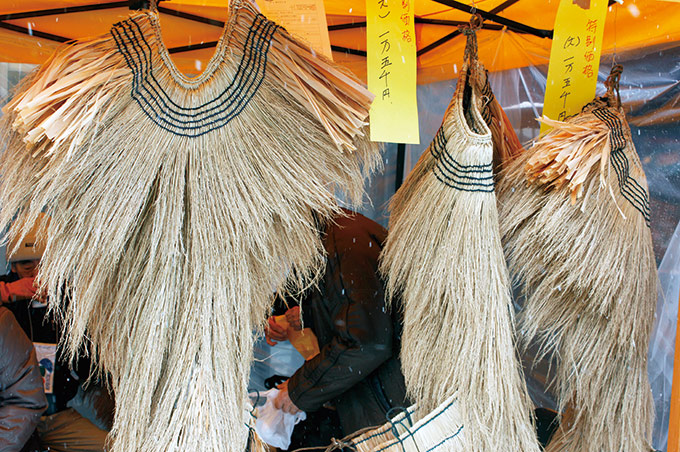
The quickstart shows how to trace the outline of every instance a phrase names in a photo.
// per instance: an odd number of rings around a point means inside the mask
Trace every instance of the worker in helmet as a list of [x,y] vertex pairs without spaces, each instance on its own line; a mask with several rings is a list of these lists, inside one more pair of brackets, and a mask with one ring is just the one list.
[[7,249],[7,259],[11,266],[11,272],[7,275],[0,276],[0,301],[4,304],[33,299],[36,293],[36,288],[34,280],[37,273],[38,265],[45,247],[36,244],[35,232],[31,231],[21,242],[14,253],[10,254],[16,243],[12,243]]

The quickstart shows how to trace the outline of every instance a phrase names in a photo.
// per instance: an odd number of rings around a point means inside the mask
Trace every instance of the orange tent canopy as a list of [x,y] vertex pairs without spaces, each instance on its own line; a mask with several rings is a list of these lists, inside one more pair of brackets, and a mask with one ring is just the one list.
[[[98,35],[107,32],[111,25],[125,17],[129,11],[126,1],[110,2],[98,0],[0,0],[0,62],[42,63],[63,40]],[[222,31],[220,24],[227,16],[226,0],[166,0],[161,3],[161,24],[166,45],[174,50],[173,58],[180,69],[188,73],[198,73],[213,53],[209,43],[217,41]],[[668,0],[624,0],[623,4],[611,2],[605,29],[604,52],[623,51],[643,47],[680,41],[680,3]],[[416,32],[418,50],[418,83],[427,83],[456,77],[454,65],[460,66],[464,45],[463,36],[450,37],[458,22],[468,22],[470,14],[443,4],[445,0],[415,0]],[[551,39],[511,29],[488,19],[484,29],[478,33],[480,58],[490,70],[497,71],[526,66],[546,64],[549,58]],[[334,59],[365,79],[366,70],[365,53],[365,1],[325,0],[325,4]],[[517,22],[546,34],[552,30],[559,0],[476,0],[475,5],[478,10],[495,13],[502,18]],[[212,23],[200,22],[186,14],[211,19]]]

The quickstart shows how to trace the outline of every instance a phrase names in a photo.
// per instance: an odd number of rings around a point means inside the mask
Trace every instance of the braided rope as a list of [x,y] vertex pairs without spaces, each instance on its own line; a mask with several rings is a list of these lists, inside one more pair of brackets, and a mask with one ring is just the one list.
[[616,96],[616,100],[617,104],[615,105],[616,109],[621,107],[621,101],[619,89],[620,81],[623,69],[623,65],[617,64],[612,67],[612,68],[608,77],[605,82],[605,86],[607,87],[607,92],[606,96],[609,100],[610,104],[612,99],[614,99],[614,93]]

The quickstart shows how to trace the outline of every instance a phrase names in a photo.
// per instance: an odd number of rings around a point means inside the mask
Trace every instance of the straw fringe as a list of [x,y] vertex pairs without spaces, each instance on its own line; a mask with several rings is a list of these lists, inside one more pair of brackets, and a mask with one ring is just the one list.
[[271,448],[270,446],[260,439],[255,430],[250,430],[250,436],[248,446],[245,450],[249,452],[271,452],[276,449]]
[[509,119],[497,100],[496,101],[495,96],[489,105],[492,121],[489,127],[493,137],[494,147],[494,163],[495,175],[498,177],[501,173],[504,164],[520,155],[524,150],[519,140]]
[[553,127],[551,131],[534,144],[531,155],[526,164],[527,181],[535,182],[548,187],[560,188],[567,184],[571,193],[571,201],[574,205],[578,198],[583,197],[584,189],[583,185],[593,166],[599,164],[600,188],[605,187],[605,174],[609,164],[608,160],[611,149],[609,137],[610,130],[606,124],[593,115],[584,114],[576,117],[570,122],[553,121],[546,117],[538,120]]
[[[493,150],[490,134],[476,108],[478,101],[475,91],[465,93],[466,79],[462,76],[439,133],[391,202],[390,232],[381,262],[381,270],[387,277],[387,292],[390,300],[400,293],[403,301],[404,319],[401,360],[409,395],[425,413],[432,411],[450,394],[457,392],[466,432],[463,442],[466,450],[479,451],[539,450],[530,415],[531,408],[514,347],[510,290],[499,234],[491,167]],[[445,186],[442,166],[445,159],[454,159],[460,167],[469,168],[458,174],[458,183],[474,185]],[[470,97],[469,118],[465,118],[463,102],[466,95]],[[470,177],[476,175],[477,181],[470,181]],[[487,168],[480,175],[479,168]]]
[[[10,132],[0,163],[0,230],[17,220],[5,239],[26,233],[17,225],[31,224],[43,208],[51,216],[39,281],[48,290],[51,306],[65,321],[67,348],[73,356],[84,349],[91,353],[100,372],[110,372],[117,403],[111,451],[243,451],[248,435],[242,415],[255,330],[261,328],[274,291],[297,291],[312,283],[323,268],[323,249],[317,225],[340,213],[333,194],[336,187],[346,190],[356,204],[362,202],[364,173],[378,166],[378,150],[364,134],[371,94],[328,62],[314,60],[308,49],[277,28],[268,51],[267,72],[249,103],[228,125],[198,136],[182,136],[176,129],[162,130],[130,92],[136,76],[111,36],[76,43],[61,50],[31,78],[6,109],[0,128]],[[150,71],[169,98],[185,109],[195,109],[219,95],[233,78],[256,13],[248,6],[235,10],[229,26],[229,55],[200,86],[188,90],[165,63],[150,13],[131,15],[149,46]]]
[[547,451],[650,451],[653,405],[646,370],[646,356],[656,300],[657,275],[648,220],[647,184],[622,111],[609,107],[605,99],[593,101],[583,112],[565,123],[549,121],[556,127],[533,147],[510,164],[498,187],[502,237],[511,274],[527,298],[518,319],[518,327],[525,345],[536,339],[542,346],[542,353],[556,353],[558,361],[554,383],[559,396],[560,409],[571,411]]

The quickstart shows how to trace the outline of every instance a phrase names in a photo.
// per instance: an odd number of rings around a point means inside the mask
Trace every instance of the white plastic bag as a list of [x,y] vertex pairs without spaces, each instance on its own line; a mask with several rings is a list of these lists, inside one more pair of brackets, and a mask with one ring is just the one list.
[[294,426],[299,422],[306,419],[306,413],[302,411],[295,414],[286,413],[281,410],[274,407],[274,401],[279,393],[278,389],[274,388],[264,392],[258,393],[251,393],[250,397],[254,399],[258,398],[261,400],[266,397],[266,404],[257,408],[257,419],[255,425],[255,430],[260,439],[271,446],[281,449],[286,449],[289,447]]

